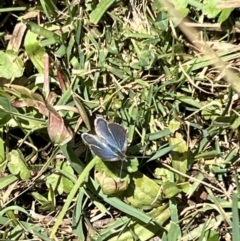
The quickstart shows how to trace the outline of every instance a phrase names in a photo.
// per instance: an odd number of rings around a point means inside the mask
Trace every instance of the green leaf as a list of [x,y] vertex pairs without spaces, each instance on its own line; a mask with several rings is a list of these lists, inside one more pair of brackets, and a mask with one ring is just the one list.
[[54,38],[55,39],[55,43],[60,43],[61,35],[56,34],[55,32],[50,30],[45,27],[42,27],[42,26],[30,21],[23,20],[24,23],[27,24],[27,25],[31,32],[44,37],[47,39],[50,39],[51,43],[52,42]]
[[232,129],[237,130],[235,129],[239,128],[240,124],[240,117],[239,117],[235,119],[231,126]]
[[95,9],[91,12],[90,17],[90,22],[94,23],[92,24],[97,24],[101,18],[107,10],[115,1],[116,0],[103,0],[101,1],[100,1]]
[[52,17],[57,17],[57,8],[54,4],[54,1],[48,0],[40,0],[40,2],[44,11],[44,12],[48,18],[54,16]]
[[179,129],[181,125],[182,124],[178,121],[174,119],[172,119],[169,124],[169,130],[173,133]]
[[11,114],[15,114],[19,112],[13,107],[12,106],[10,102],[6,97],[1,97],[0,95],[0,126],[4,126],[8,122],[10,127],[12,123],[9,123],[11,119],[13,120],[11,116]]
[[177,185],[176,184],[169,181],[167,181],[163,183],[162,186],[163,191],[165,196],[163,197],[170,198],[171,198],[175,196],[182,191],[177,187]]
[[233,192],[232,203],[232,225],[233,235],[233,239],[231,240],[240,240],[240,236],[239,219],[240,221],[239,216],[239,195],[238,197],[239,193],[235,191]]
[[14,113],[14,112],[18,113],[17,109],[12,106],[8,98],[0,96],[0,105],[2,108],[0,109],[3,109],[7,112]]
[[[46,184],[50,189],[50,186],[53,190],[57,190],[58,195],[59,194],[61,194],[64,192],[68,193],[72,190],[73,186],[73,182],[68,178],[66,176],[74,177],[74,172],[71,166],[67,165],[65,162],[59,161],[56,166],[56,170],[59,170],[60,172],[60,174],[53,174],[49,175],[47,178]],[[63,173],[66,175],[62,175],[61,173]]]
[[216,101],[214,101],[211,103],[212,104],[208,106],[202,110],[202,114],[205,120],[210,120],[208,119],[214,120],[221,115],[221,106],[222,108],[221,104]]
[[17,181],[18,179],[19,178],[14,175],[10,174],[4,177],[1,177],[0,180],[0,190],[3,189],[9,185]]
[[[175,138],[170,138],[169,143],[171,146],[181,143],[171,151],[172,159],[172,164],[175,169],[184,174],[186,174],[188,162],[188,147],[186,142],[183,138],[181,134],[177,133]],[[185,181],[185,177],[181,176],[182,175],[175,174],[177,182],[181,182]]]
[[[140,241],[141,240],[149,240],[156,235],[159,231],[161,225],[163,225],[170,215],[170,211],[169,210],[168,205],[163,205],[151,210],[148,214],[149,216],[153,218],[154,222],[150,222],[144,225],[143,224],[142,222],[136,222],[135,220],[131,220],[131,221],[126,217],[120,217],[122,218],[116,220],[116,222],[112,223],[104,230],[100,233],[102,239],[103,236],[105,238],[100,240],[116,241],[139,240],[138,237],[141,237]],[[117,234],[113,235],[112,230],[116,230],[120,228],[124,229],[122,229],[121,235],[116,233]],[[99,240],[99,234],[96,234],[93,240],[95,241]],[[125,226],[122,225],[128,225],[126,226],[131,228],[127,228],[122,228]],[[134,240],[133,236],[133,232],[134,233],[136,238]],[[119,221],[120,223],[121,221],[121,226],[117,226],[120,225]],[[128,215],[131,215],[130,211]]]
[[24,67],[23,69],[24,64],[21,58],[19,58],[15,52],[11,51],[6,51],[5,53],[2,51],[0,51],[0,77],[11,80],[12,79],[20,77],[23,75]]
[[145,67],[145,69],[150,69],[156,58],[156,53],[155,55],[154,51],[148,50],[143,50],[145,51],[141,51],[141,53],[139,55],[139,62],[140,66]]
[[54,190],[58,192],[57,193],[61,195],[63,193],[63,189],[62,178],[60,175],[53,173],[55,174],[52,174],[47,177],[46,184],[49,189],[50,187]]
[[0,109],[0,124],[1,128],[3,125],[4,127],[6,123],[8,123],[11,119],[11,115],[7,113],[3,110]]
[[181,14],[182,17],[186,17],[188,15],[189,9],[187,7],[189,3],[189,1],[187,0],[171,0],[171,1],[175,6],[176,10],[178,10]]
[[41,204],[43,204],[49,201],[48,200],[48,199],[42,195],[37,192],[32,192],[33,197],[38,200]]
[[7,164],[9,169],[12,174],[16,175],[20,175],[20,176],[22,180],[26,180],[30,178],[31,174],[29,169],[28,168],[25,163],[24,158],[20,150],[12,150],[7,156],[8,164]]
[[151,141],[159,139],[167,136],[173,133],[168,129],[164,129],[164,130],[157,132],[149,134],[149,140]]
[[[63,172],[66,176],[75,177],[74,172],[71,166],[69,165],[65,162],[58,162],[56,167],[57,171],[59,169],[63,171]],[[62,178],[62,183],[64,192],[69,193],[73,187],[73,182],[68,178],[64,176]]]
[[223,9],[218,19],[218,23],[221,23],[227,20],[230,15],[234,9],[235,8],[229,8],[227,9]]
[[[5,165],[2,165],[5,160],[5,142],[1,137],[0,140],[0,172],[4,170],[5,169]],[[2,134],[1,132],[0,130],[0,134]]]
[[173,222],[171,222],[169,230],[167,237],[168,237],[168,240],[175,241],[179,240],[181,237],[181,230],[178,224]]
[[147,162],[149,162],[155,160],[160,157],[168,153],[172,150],[181,143],[179,142],[180,143],[176,143],[175,145],[168,146],[164,148],[160,148]]
[[205,0],[204,3],[203,8],[203,12],[206,16],[207,15],[208,18],[215,18],[221,11],[220,9],[216,8],[217,3],[221,1],[219,0]]
[[41,205],[40,208],[40,210],[46,211],[51,210],[53,210],[54,206],[54,202],[50,200],[49,200],[44,196],[40,194],[37,192],[33,192],[32,195]]
[[163,198],[163,191],[156,182],[139,172],[136,172],[131,175],[132,180],[130,184],[124,194],[129,203],[134,207],[145,210],[151,209],[151,208],[160,206],[162,202]]
[[[162,11],[158,13],[157,12],[157,16],[155,20],[155,25],[162,30],[166,31],[167,30],[169,26],[168,25],[169,21],[169,17],[167,13],[163,11]],[[160,1],[155,1],[158,2]]]
[[201,101],[197,101],[195,100],[190,96],[179,95],[178,97],[177,95],[178,100],[181,101],[181,102],[186,104],[200,109],[202,107],[202,103],[199,102]]
[[28,56],[39,73],[43,73],[44,67],[44,54],[46,53],[44,48],[40,45],[40,42],[37,34],[29,30],[26,35],[25,38],[24,45]]

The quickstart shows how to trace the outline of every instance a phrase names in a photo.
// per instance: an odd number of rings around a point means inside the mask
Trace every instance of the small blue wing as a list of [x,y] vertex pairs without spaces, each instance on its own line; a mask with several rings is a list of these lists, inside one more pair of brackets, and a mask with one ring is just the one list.
[[109,123],[104,119],[101,117],[97,117],[95,120],[95,131],[97,135],[105,140],[111,146],[123,154],[124,153],[126,152],[127,146],[127,141],[126,132],[123,127],[116,123]]
[[123,127],[116,123],[109,123],[108,126],[109,129],[117,144],[118,148],[119,149],[120,149],[122,153],[125,153],[127,148],[127,138],[125,129]]
[[97,135],[98,136],[104,139],[107,143],[120,151],[121,151],[118,146],[116,141],[114,137],[110,131],[108,127],[108,124],[106,120],[101,117],[97,117],[95,120],[94,125],[95,123],[95,131]]
[[92,151],[98,156],[102,159],[106,161],[117,161],[121,159],[117,153],[113,151],[109,145],[105,142],[105,140],[97,136],[85,133],[83,135],[82,133],[82,138],[89,146]]

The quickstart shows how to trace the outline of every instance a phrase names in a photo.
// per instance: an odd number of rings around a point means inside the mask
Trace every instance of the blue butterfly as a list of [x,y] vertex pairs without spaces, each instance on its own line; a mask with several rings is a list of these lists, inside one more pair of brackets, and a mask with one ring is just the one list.
[[95,129],[96,135],[93,135],[85,133],[82,134],[82,138],[89,146],[92,151],[98,156],[102,159],[106,161],[112,161],[125,160],[126,158],[125,151],[126,153],[127,147],[127,139],[126,132],[123,127],[116,123],[109,123],[104,119],[101,117],[97,117],[94,122]]

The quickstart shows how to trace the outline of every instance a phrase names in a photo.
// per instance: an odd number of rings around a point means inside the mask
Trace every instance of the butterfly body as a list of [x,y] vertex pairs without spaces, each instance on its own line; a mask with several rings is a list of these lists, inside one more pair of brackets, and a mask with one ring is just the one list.
[[125,151],[126,153],[127,145],[127,141],[126,132],[123,127],[116,123],[109,123],[104,119],[101,117],[97,117],[94,122],[95,129],[96,135],[94,135],[86,133],[82,134],[82,138],[89,146],[92,151],[98,156],[102,159],[106,161],[112,161],[125,160],[126,158]]

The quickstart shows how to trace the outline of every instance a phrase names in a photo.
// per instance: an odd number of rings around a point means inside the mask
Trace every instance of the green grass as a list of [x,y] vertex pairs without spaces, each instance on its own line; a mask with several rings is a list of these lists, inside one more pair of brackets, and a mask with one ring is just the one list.
[[[164,241],[191,240],[203,241],[228,240],[239,241],[239,185],[238,176],[239,154],[239,120],[238,93],[240,89],[238,70],[239,49],[238,30],[233,24],[238,20],[239,9],[217,8],[219,1],[172,1],[173,5],[165,5],[167,1],[118,1],[110,0],[77,2],[41,0],[37,5],[4,3],[0,5],[0,33],[1,39],[0,48],[0,134],[0,240],[139,240],[144,241],[157,237]],[[119,123],[127,130],[128,146],[127,152],[128,162],[105,162],[92,154],[80,137],[83,132],[95,133],[93,123],[97,116],[103,116],[107,121]],[[188,17],[197,30],[182,22],[183,17]]]

